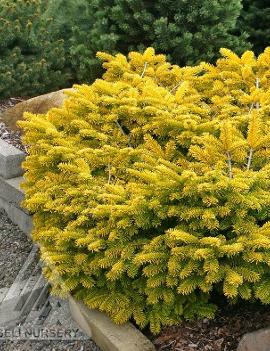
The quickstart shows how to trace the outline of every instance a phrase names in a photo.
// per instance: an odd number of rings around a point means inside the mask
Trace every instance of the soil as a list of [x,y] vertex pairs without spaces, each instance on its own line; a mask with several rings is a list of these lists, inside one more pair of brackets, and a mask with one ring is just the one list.
[[[22,151],[26,153],[26,149],[24,146],[21,141],[21,133],[18,131],[13,131],[5,125],[5,123],[0,119],[0,138],[4,140],[10,144],[18,148]],[[12,98],[5,100],[0,100],[0,115],[6,110],[14,106],[18,103],[26,99],[24,98],[19,97],[17,98]]]
[[236,351],[241,337],[246,333],[270,326],[270,306],[264,306],[258,303],[246,303],[237,306],[229,305],[224,305],[213,320],[206,319],[195,322],[184,322],[182,325],[169,327],[164,329],[158,337],[151,336],[157,351]]

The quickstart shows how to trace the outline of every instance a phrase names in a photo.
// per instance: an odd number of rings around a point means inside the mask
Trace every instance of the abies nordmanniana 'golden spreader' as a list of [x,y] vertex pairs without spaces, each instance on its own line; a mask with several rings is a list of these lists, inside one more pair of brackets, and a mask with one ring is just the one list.
[[257,299],[264,303],[270,302],[270,47],[256,59],[251,51],[239,57],[227,49],[221,49],[222,57],[215,66],[203,63],[195,67],[170,66],[162,55],[156,55],[151,47],[142,54],[132,52],[128,56],[99,53],[106,71],[102,80],[97,80],[91,85],[76,86],[62,109],[54,109],[45,115],[26,114],[25,121],[19,123],[25,131],[24,141],[29,147],[29,155],[24,163],[26,196],[25,205],[34,215],[33,238],[41,244],[42,257],[47,264],[45,272],[56,293],[64,295],[69,292],[92,308],[97,308],[109,314],[116,323],[123,323],[132,318],[141,328],[149,324],[153,332],[159,332],[161,326],[180,322],[182,318],[212,317],[215,311],[210,295],[213,291],[224,295],[231,301]]

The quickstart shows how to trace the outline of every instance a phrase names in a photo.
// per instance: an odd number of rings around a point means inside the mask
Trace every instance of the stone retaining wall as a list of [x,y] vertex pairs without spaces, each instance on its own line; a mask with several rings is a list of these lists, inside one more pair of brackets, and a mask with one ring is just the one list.
[[24,197],[24,193],[20,188],[20,184],[23,180],[22,176],[23,172],[21,165],[26,155],[23,152],[1,139],[0,140],[0,208],[3,208],[6,212],[9,218],[26,234],[30,234],[32,226],[32,219],[30,215],[21,207],[21,203]]

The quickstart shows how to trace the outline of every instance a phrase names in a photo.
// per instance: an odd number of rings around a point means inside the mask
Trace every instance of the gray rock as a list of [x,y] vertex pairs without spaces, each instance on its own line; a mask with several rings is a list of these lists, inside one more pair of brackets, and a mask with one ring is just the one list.
[[240,341],[237,351],[270,351],[270,328],[264,328],[266,329],[261,329],[257,331],[250,333],[245,334]]
[[57,108],[62,106],[65,99],[69,96],[65,93],[74,89],[70,88],[69,89],[65,89],[38,96],[21,102],[10,108],[4,111],[2,114],[0,112],[0,117],[9,128],[14,131],[18,130],[17,122],[23,119],[23,114],[26,112],[37,114],[44,114],[48,112],[52,108]]

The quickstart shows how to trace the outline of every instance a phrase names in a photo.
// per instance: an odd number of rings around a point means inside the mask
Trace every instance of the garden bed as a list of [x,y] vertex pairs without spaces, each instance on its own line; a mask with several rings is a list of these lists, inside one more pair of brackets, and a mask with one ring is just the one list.
[[270,323],[270,306],[264,306],[260,304],[247,303],[237,306],[232,306],[224,305],[213,320],[206,319],[194,322],[184,322],[182,325],[165,328],[158,337],[151,336],[157,351],[193,351],[197,350],[204,351],[236,351],[240,340],[244,334],[252,332],[259,329],[269,327]]

